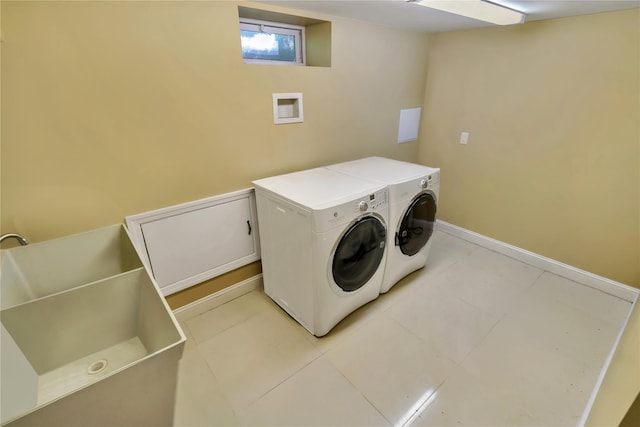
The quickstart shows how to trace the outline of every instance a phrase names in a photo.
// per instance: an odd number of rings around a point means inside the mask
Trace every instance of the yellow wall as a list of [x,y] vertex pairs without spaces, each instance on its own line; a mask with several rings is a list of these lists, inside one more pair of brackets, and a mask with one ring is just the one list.
[[[243,64],[240,54],[236,2],[2,2],[2,91],[1,232],[21,232],[34,242],[123,221],[124,216],[251,186],[251,179],[369,155],[379,155],[442,167],[439,218],[604,276],[640,287],[639,64],[640,17],[637,10],[431,35],[400,31],[351,20],[310,14],[303,15],[332,21],[332,67],[281,67]],[[271,93],[296,91],[304,93],[305,123],[291,125],[272,124]],[[419,143],[395,144],[399,109],[425,105]],[[471,132],[468,146],[457,143],[461,131]],[[267,7],[271,10],[295,14],[293,10]],[[244,6],[266,7],[242,1]]]
[[[454,224],[632,286],[640,287],[640,129],[640,12],[636,10],[528,23],[524,25],[436,34],[430,39],[429,56],[419,159],[422,163],[442,167],[439,218]],[[458,144],[462,130],[470,133],[469,145]]]
[[[123,221],[124,216],[252,186],[252,179],[370,155],[379,155],[405,160],[416,160],[418,142],[396,145],[399,109],[422,106],[427,62],[427,35],[318,15],[309,16],[332,21],[332,67],[296,67],[247,65],[241,60],[237,2],[1,2],[4,40],[2,48],[2,232],[21,232],[34,242]],[[302,92],[304,97],[304,124],[274,125],[271,94],[275,92]],[[242,1],[242,6],[266,7]],[[268,9],[296,14],[288,9]]]

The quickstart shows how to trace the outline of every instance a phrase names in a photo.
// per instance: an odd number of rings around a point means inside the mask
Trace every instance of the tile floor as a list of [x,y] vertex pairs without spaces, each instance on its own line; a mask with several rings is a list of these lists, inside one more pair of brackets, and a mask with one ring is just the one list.
[[632,305],[625,301],[437,231],[427,267],[407,277],[386,294],[353,313],[323,338],[314,338],[260,291],[254,291],[212,310],[181,322],[188,339],[180,369],[175,419],[176,426],[293,425],[395,426],[468,425],[577,425],[598,376]]

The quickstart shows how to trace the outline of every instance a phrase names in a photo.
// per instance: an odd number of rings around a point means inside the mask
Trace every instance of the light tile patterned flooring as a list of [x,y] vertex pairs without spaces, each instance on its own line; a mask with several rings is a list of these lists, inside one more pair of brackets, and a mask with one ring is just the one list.
[[247,425],[439,426],[444,425],[577,425],[599,374],[630,309],[630,303],[438,231],[427,266],[399,282],[391,291],[353,313],[323,338],[314,338],[260,291],[255,291],[181,323],[188,339],[180,369],[175,418],[176,426]]

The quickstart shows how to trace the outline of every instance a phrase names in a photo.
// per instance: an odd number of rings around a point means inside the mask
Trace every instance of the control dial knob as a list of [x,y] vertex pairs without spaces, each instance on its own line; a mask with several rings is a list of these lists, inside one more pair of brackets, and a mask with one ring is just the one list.
[[363,201],[360,201],[358,205],[359,210],[362,212],[363,212],[367,211],[368,207],[368,206],[367,202]]
[[420,186],[422,189],[426,189],[427,188],[429,183],[428,182],[426,179],[423,179],[422,181],[421,179]]

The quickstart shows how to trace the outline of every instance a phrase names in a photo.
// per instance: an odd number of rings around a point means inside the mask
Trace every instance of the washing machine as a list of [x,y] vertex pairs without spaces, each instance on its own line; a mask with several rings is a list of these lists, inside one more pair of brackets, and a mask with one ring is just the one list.
[[353,311],[379,296],[387,253],[388,193],[385,185],[323,168],[322,167],[253,181],[256,195],[264,285],[265,293],[311,333],[317,336],[324,336],[339,322]]
[[381,293],[387,292],[391,287],[408,274],[425,266],[432,243],[432,237],[434,229],[439,191],[440,169],[379,157],[370,157],[353,161],[328,166],[327,169],[341,172],[351,176],[364,178],[376,183],[387,185],[389,200],[389,229],[387,241],[388,251]]

